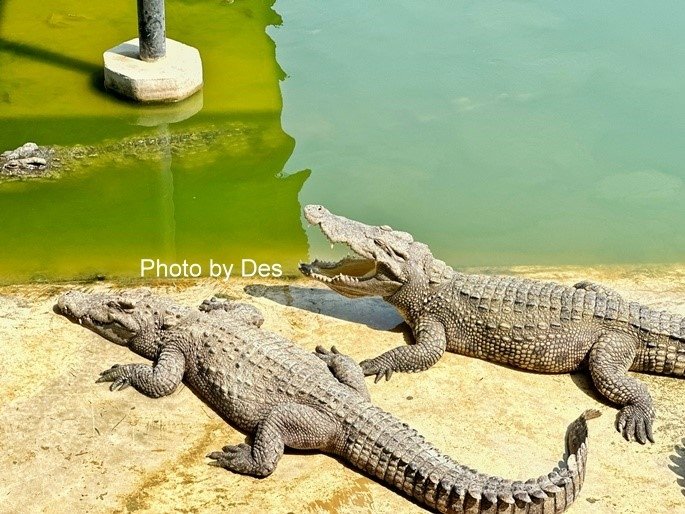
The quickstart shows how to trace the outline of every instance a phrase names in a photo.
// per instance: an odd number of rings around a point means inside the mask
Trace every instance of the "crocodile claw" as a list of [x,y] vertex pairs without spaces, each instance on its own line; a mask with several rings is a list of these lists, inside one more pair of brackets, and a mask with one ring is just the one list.
[[315,349],[315,355],[318,357],[328,365],[331,365],[336,356],[341,355],[335,346],[332,346],[330,350],[328,350],[319,344]]
[[110,391],[120,391],[130,386],[130,378],[126,372],[124,367],[116,364],[111,367],[111,368],[100,373],[100,376],[95,383],[112,382],[109,387]]
[[380,362],[376,359],[368,359],[360,362],[360,366],[365,376],[370,376],[375,375],[374,383],[378,383],[384,376],[387,382],[390,379],[393,373],[393,369],[387,365]]
[[648,440],[654,444],[654,440],[652,426],[655,415],[651,408],[638,405],[627,405],[620,410],[617,417],[616,427],[626,440],[634,440],[644,445]]
[[222,451],[210,452],[206,457],[213,460],[210,465],[224,468],[237,473],[246,474],[254,474],[255,463],[252,454],[252,449],[250,445],[243,443],[236,445],[223,446]]

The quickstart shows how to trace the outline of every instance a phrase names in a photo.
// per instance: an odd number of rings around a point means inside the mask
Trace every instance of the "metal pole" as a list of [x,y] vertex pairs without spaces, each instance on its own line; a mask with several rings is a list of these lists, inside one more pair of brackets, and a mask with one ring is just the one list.
[[165,56],[166,50],[165,15],[164,0],[138,0],[138,22],[139,36],[140,58],[144,61],[154,61]]

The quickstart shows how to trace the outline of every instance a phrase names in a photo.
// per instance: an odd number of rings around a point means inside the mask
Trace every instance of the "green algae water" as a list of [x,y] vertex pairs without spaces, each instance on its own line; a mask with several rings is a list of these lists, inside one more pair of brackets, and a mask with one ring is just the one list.
[[[108,95],[102,89],[102,51],[137,35],[135,2],[116,1],[105,4],[50,0],[37,6],[14,0],[0,4],[0,149],[12,149],[28,141],[65,147],[122,148],[85,156],[57,179],[0,182],[1,241],[0,282],[81,278],[140,276],[142,259],[169,264],[187,262],[201,264],[205,276],[210,270],[210,262],[239,266],[246,260],[245,273],[255,273],[255,264],[277,265],[292,272],[306,249],[297,195],[309,172],[280,175],[295,143],[282,129],[279,83],[284,74],[275,61],[273,41],[265,34],[265,26],[281,23],[270,2],[167,2],[168,31],[173,37],[198,48],[203,57],[205,86],[202,93],[174,106],[139,106]],[[192,139],[192,147],[175,149],[164,141]],[[146,276],[156,277],[157,267]]]
[[[207,272],[209,260],[238,264],[244,259],[280,265],[286,273],[294,273],[298,261],[330,252],[319,234],[302,227],[301,205],[318,202],[348,217],[408,230],[453,266],[682,262],[685,251],[685,148],[682,144],[685,111],[682,26],[685,6],[669,3],[606,2],[600,6],[587,2],[417,2],[315,3],[298,0],[261,1],[251,0],[167,0],[167,35],[201,50],[206,84],[201,95],[176,106],[137,106],[102,91],[102,51],[136,36],[135,1],[117,0],[105,3],[51,0],[35,3],[6,0],[0,3],[0,152],[30,141],[43,145],[110,147],[118,141],[130,142],[134,150],[121,155],[87,157],[57,180],[0,182],[0,282],[140,275],[140,259],[200,263]],[[186,134],[210,135],[203,144],[176,151],[163,141]],[[136,147],[145,139],[163,143]]]

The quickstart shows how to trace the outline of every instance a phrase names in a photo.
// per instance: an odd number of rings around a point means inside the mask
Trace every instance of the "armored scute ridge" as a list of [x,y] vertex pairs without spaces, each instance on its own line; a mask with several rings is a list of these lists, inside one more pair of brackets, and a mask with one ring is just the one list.
[[641,443],[653,441],[652,426],[655,414],[650,394],[643,383],[625,373],[629,370],[680,376],[685,375],[685,318],[624,300],[619,294],[598,284],[583,282],[571,286],[506,276],[491,276],[459,273],[434,257],[426,245],[415,241],[411,235],[385,226],[371,226],[333,214],[322,206],[310,205],[305,208],[305,217],[310,223],[318,226],[331,242],[346,244],[356,255],[337,262],[314,261],[300,266],[302,273],[349,297],[380,296],[397,308],[414,331],[416,345],[396,348],[360,364],[365,374],[388,379],[394,371],[413,372],[427,369],[449,351],[539,372],[559,373],[574,371],[587,362],[595,386],[605,397],[621,406],[617,426],[627,439],[633,438]]
[[59,298],[57,312],[152,361],[154,365],[134,364],[115,366],[101,373],[98,382],[111,382],[110,389],[116,390],[131,386],[151,398],[171,394],[182,380],[231,425],[253,436],[253,443],[229,446],[208,455],[214,464],[235,472],[260,477],[271,475],[285,448],[317,449],[337,456],[436,511],[453,513],[510,512],[563,512],[576,498],[584,480],[587,454],[587,420],[600,414],[596,411],[586,411],[567,429],[567,466],[532,480],[516,481],[481,474],[456,462],[429,444],[415,430],[371,404],[361,368],[348,357],[319,346],[314,354],[305,351],[279,336],[261,329],[263,318],[258,310],[246,304],[205,301],[197,311],[142,293],[121,295],[68,293]]

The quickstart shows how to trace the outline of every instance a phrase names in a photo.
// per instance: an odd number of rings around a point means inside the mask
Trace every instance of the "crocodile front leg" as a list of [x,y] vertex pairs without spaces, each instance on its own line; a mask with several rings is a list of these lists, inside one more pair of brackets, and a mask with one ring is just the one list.
[[441,358],[446,348],[446,338],[445,329],[441,322],[429,319],[419,320],[414,330],[416,344],[409,346],[401,346],[388,351],[375,358],[362,361],[360,365],[366,376],[375,375],[375,382],[379,382],[384,375],[388,381],[394,371],[407,372],[418,372],[429,368]]
[[275,406],[257,426],[252,445],[244,444],[224,446],[222,451],[212,452],[206,456],[214,461],[210,464],[239,473],[264,478],[272,473],[283,454],[285,446],[300,449],[334,450],[337,431],[337,425],[331,418],[312,407],[294,403],[283,403]]
[[171,394],[181,382],[185,371],[185,359],[182,353],[174,348],[164,348],[161,353],[156,363],[152,366],[148,364],[138,364],[116,365],[107,370],[102,372],[96,382],[112,382],[110,386],[111,391],[124,389],[130,385],[143,394],[153,398],[157,398]]
[[648,440],[654,442],[652,430],[652,426],[655,415],[651,398],[646,386],[641,382],[626,374],[634,359],[638,342],[629,334],[618,332],[605,332],[599,336],[598,340],[591,348],[589,359],[590,372],[595,385],[603,395],[612,401],[624,406],[619,412],[617,420],[617,428],[628,441],[632,438],[643,444]]

